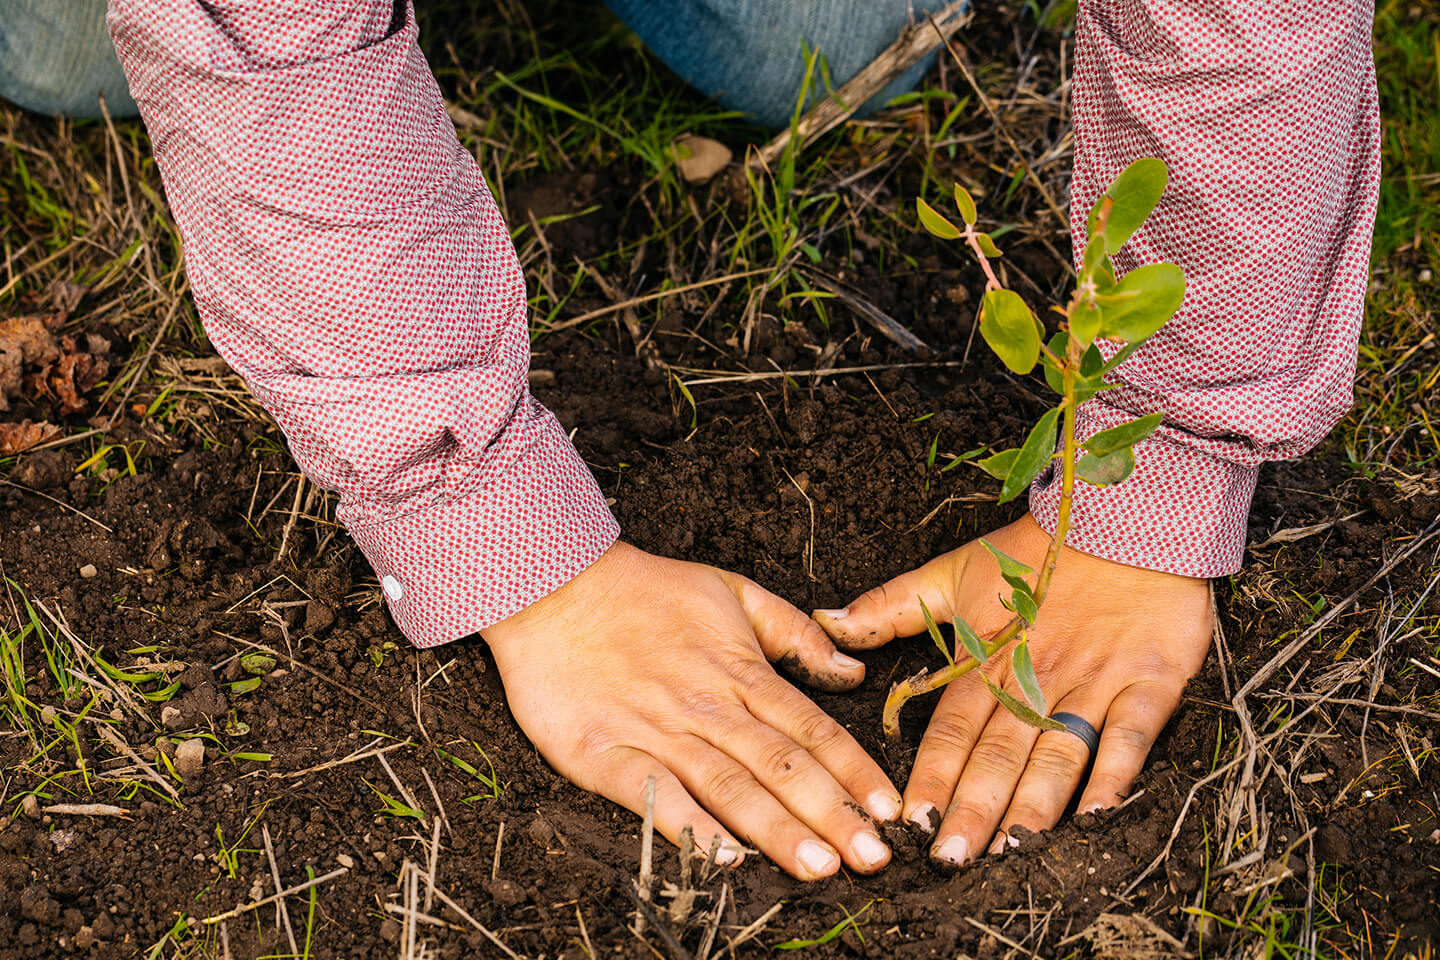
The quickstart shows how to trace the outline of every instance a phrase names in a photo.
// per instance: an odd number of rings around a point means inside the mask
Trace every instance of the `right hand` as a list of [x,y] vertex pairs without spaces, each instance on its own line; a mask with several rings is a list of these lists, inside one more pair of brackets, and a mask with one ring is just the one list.
[[844,864],[866,874],[884,866],[891,856],[871,819],[892,820],[900,810],[900,794],[850,734],[771,668],[777,660],[813,686],[832,691],[854,688],[864,677],[864,664],[838,652],[821,628],[794,607],[745,578],[709,566],[657,557],[618,541],[594,564],[554,592],[482,632],[493,652],[515,719],[553,767],[573,782],[639,814],[644,812],[647,780],[655,778],[655,828],[675,844],[689,825],[699,852],[708,851],[712,837],[720,837],[719,863],[738,862],[745,844],[754,846],[798,879],[813,880],[833,874]]

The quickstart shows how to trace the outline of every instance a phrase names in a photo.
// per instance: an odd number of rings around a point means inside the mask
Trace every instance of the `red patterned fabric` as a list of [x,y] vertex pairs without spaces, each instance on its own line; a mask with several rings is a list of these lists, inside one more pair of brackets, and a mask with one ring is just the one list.
[[[548,593],[593,562],[619,534],[604,498],[553,417],[528,395],[526,296],[510,237],[472,157],[459,145],[417,41],[412,8],[395,18],[391,0],[109,0],[112,36],[150,133],[173,213],[184,237],[190,283],[211,341],[277,420],[305,474],[340,495],[339,515],[377,572],[398,626],[417,646],[429,646],[473,633]],[[1083,408],[1086,433],[1151,409],[1167,411],[1161,434],[1140,447],[1136,475],[1121,487],[1079,496],[1080,548],[1128,563],[1206,576],[1238,566],[1257,463],[1298,454],[1318,440],[1348,405],[1378,175],[1376,103],[1369,49],[1369,7],[1337,0],[1294,0],[1287,4],[1095,0],[1082,3],[1076,61],[1076,211],[1086,211],[1101,187],[1133,157],[1158,154],[1172,166],[1172,193],[1117,262],[1121,270],[1161,258],[1180,262],[1191,279],[1191,296],[1176,322],[1121,368],[1125,385]],[[1053,524],[1055,483],[1040,483],[1031,509]]]
[[[1180,312],[1111,377],[1119,386],[1080,407],[1080,439],[1144,413],[1164,411],[1163,427],[1136,449],[1137,471],[1123,484],[1101,489],[1078,482],[1069,544],[1083,551],[1128,564],[1206,578],[1239,569],[1258,464],[1300,455],[1320,441],[1350,406],[1380,174],[1378,105],[1371,42],[1372,3],[1348,0],[1081,0],[1077,26],[1073,106],[1076,149],[1071,212],[1075,251],[1084,248],[1086,214],[1106,185],[1133,159],[1157,155],[1170,166],[1170,185],[1155,214],[1115,258],[1117,273],[1160,260],[1180,264],[1187,275],[1187,296]],[[1060,490],[1054,470],[1031,489],[1030,507],[1040,524],[1053,531]]]

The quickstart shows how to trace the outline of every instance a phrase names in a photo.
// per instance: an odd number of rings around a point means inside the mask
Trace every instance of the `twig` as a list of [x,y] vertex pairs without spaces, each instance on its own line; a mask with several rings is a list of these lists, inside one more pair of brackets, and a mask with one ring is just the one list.
[[[262,837],[274,887],[277,893],[282,889],[278,867],[274,854],[272,842],[268,829],[268,825],[262,824]],[[277,913],[285,931],[291,950],[292,955],[298,956],[299,952],[287,908],[283,898],[276,903]]]
[[61,803],[46,806],[41,808],[42,812],[49,814],[90,816],[113,816],[128,818],[131,811],[122,807],[101,803],[77,804]]
[[449,907],[501,950],[505,955],[513,960],[522,960],[519,956],[493,933],[481,924],[437,887],[432,892],[443,903]]
[[328,873],[256,901],[235,908],[222,914],[209,917],[199,921],[204,925],[211,925],[240,916],[260,907],[311,888],[347,873],[350,868],[340,867]]
[[171,783],[159,775],[155,768],[138,754],[132,748],[110,729],[107,723],[97,723],[101,736],[107,740],[111,745],[122,752],[152,780],[164,790],[180,808],[184,810],[184,805],[179,796],[178,792]]
[[500,820],[498,826],[492,862],[491,878],[492,882],[497,881],[499,873],[503,840],[505,829],[505,820]]
[[762,931],[771,919],[783,909],[784,901],[776,903],[767,911],[737,934],[728,944],[727,950],[733,958],[735,949],[756,936]]
[[543,332],[548,333],[579,325],[606,315],[645,303],[709,286],[770,272],[770,268],[759,268],[709,279],[633,298],[601,308],[593,310],[579,316],[560,321],[545,328]]
[[114,529],[84,512],[58,499],[43,492],[11,481],[7,479],[0,479],[0,483],[26,493],[41,497],[82,518],[99,527],[109,533],[114,534]]
[[867,365],[851,367],[832,367],[810,370],[780,370],[756,373],[740,372],[691,380],[680,381],[687,387],[725,383],[743,383],[784,378],[793,379],[827,376],[840,376],[895,369],[936,368],[958,367],[963,364],[959,361],[918,362]]
[[[654,812],[656,781],[652,774],[647,778],[645,798],[645,808],[642,825],[642,838],[641,855],[636,889],[638,898],[637,903],[644,907],[648,905],[652,895],[653,879],[652,868],[654,837]],[[645,932],[647,914],[644,909],[638,909],[636,916],[635,931],[638,936]]]
[[[840,124],[884,88],[895,78],[928,55],[939,44],[918,24],[909,24],[895,42],[831,96],[823,98],[796,123],[793,132],[787,127],[751,157],[749,165],[767,167],[774,164],[791,145],[793,137],[799,137],[799,149]],[[928,19],[943,42],[971,20],[966,0],[956,0]]]

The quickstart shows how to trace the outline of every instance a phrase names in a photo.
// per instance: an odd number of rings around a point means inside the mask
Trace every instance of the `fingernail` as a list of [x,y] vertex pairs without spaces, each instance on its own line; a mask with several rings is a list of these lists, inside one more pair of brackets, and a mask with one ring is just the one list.
[[883,821],[893,820],[898,814],[900,809],[900,803],[899,799],[883,791],[878,791],[869,797],[866,804],[866,809],[876,820]]
[[933,858],[956,865],[960,865],[964,863],[968,855],[968,844],[963,837],[957,835],[948,838],[934,848],[931,854]]
[[1103,809],[1103,805],[1097,801],[1092,801],[1091,803],[1083,805],[1076,811],[1081,814],[1088,814],[1097,812]]
[[862,662],[836,650],[832,655],[832,660],[835,665],[845,670],[854,670],[863,666]]
[[849,608],[839,608],[835,609],[819,609],[814,611],[814,615],[823,616],[832,620],[838,620],[843,619],[849,615]]
[[834,850],[824,844],[811,840],[806,840],[801,843],[797,849],[797,858],[803,868],[811,874],[817,877],[824,875],[838,862],[838,856]]
[[890,852],[888,848],[878,836],[866,831],[857,834],[852,842],[852,849],[855,856],[867,867],[877,866],[885,861],[889,856]]
[[934,827],[932,823],[935,813],[935,805],[928,803],[923,803],[912,811],[908,819],[927,835],[934,832]]

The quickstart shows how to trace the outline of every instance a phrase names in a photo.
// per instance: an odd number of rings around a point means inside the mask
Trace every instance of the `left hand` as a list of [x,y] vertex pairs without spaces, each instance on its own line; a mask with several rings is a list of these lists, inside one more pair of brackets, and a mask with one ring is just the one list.
[[[1178,705],[1186,682],[1202,667],[1212,636],[1212,612],[1208,581],[1123,565],[1064,547],[1048,595],[1028,636],[1032,659],[1051,711],[1076,713],[1102,732],[1096,761],[1078,806],[1082,813],[1118,803],[1142,769],[1149,749]],[[904,795],[903,816],[935,835],[931,857],[960,865],[983,850],[998,851],[1015,825],[1038,831],[1055,826],[1079,786],[1090,758],[1085,744],[1071,731],[1037,731],[1001,707],[973,672],[946,686],[922,742]],[[926,630],[917,597],[923,597],[938,624],[962,615],[983,639],[996,633],[1012,616],[997,599],[1009,591],[993,558],[976,540],[866,593],[843,610],[814,612],[814,617],[842,649],[867,649]],[[1039,570],[1051,537],[1028,515],[986,537],[997,548]],[[1024,700],[1009,666],[1012,643],[990,658],[984,670],[994,683]]]

